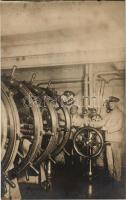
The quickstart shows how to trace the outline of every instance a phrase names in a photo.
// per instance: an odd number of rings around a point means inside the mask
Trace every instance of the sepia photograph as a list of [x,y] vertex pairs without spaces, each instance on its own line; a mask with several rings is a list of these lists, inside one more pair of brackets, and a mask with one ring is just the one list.
[[1,200],[74,199],[126,199],[126,146],[125,123],[125,8],[125,1],[121,0],[109,1],[109,0],[53,1],[45,0],[41,1],[0,1],[1,33],[1,78],[0,82],[1,86],[1,101],[0,105],[1,111]]

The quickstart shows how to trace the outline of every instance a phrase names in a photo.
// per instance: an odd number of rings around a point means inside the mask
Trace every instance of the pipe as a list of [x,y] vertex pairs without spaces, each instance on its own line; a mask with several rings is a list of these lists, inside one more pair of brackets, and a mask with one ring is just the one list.
[[93,77],[93,65],[91,64],[88,65],[89,71],[89,99],[90,103],[89,101],[90,107],[94,107],[94,101],[93,96],[94,98],[94,93],[93,88],[94,90],[93,86],[94,88]]
[[[102,77],[100,76],[114,75],[118,75],[119,77],[120,73],[117,71],[113,71],[109,72],[103,71],[104,72],[99,72],[94,75],[94,82],[93,80],[94,84],[94,93],[96,93],[96,89],[95,84],[96,86],[96,80],[98,79],[99,80],[100,79],[104,81],[104,82],[108,82]],[[98,102],[97,102],[97,104],[100,104]],[[97,98],[99,98],[98,96]],[[98,106],[98,105],[97,105],[97,106]]]
[[[68,79],[60,80],[56,79],[58,80],[51,80],[51,85],[52,84],[59,84],[72,83],[81,83],[82,81],[82,79]],[[39,85],[37,86],[48,84],[50,81],[49,80],[43,81],[39,80],[35,80],[35,82],[41,82],[37,84]]]
[[125,81],[125,77],[122,77],[118,78],[113,78],[108,81],[108,83],[109,83],[114,80],[123,80],[124,79]]
[[87,108],[89,104],[89,96],[88,91],[89,93],[88,89],[89,85],[88,87],[88,65],[85,65],[83,69],[83,77],[84,89],[83,87],[84,91],[83,90],[84,98],[84,107],[86,107]]
[[106,75],[104,76],[111,75],[118,75],[119,77],[120,73],[117,71],[113,71],[109,72],[103,71],[105,72],[99,72],[94,75],[94,79],[96,80],[96,78],[103,78],[100,76]]
[[[56,79],[55,80],[51,80],[51,84],[59,84],[72,83],[80,83],[84,82],[83,79],[64,79],[60,80]],[[49,84],[50,81],[48,80],[43,81],[41,80],[35,80],[34,83],[41,82],[36,85],[44,85]],[[98,81],[102,79],[104,80],[106,79],[103,79],[102,77],[100,78],[95,79]]]
[[103,85],[101,94],[100,99],[101,99],[100,104],[99,114],[100,116],[101,112],[102,103],[101,103],[103,100],[104,93],[105,87],[106,82],[103,81]]

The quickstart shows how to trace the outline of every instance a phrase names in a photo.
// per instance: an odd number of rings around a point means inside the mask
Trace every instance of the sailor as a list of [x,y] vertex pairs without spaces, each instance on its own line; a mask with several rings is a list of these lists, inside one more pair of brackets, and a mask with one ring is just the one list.
[[78,106],[74,105],[72,107],[71,105],[70,112],[71,116],[71,120],[72,126],[76,127],[80,127],[83,126],[83,120],[79,113],[78,112]]
[[63,101],[66,106],[72,106],[70,105],[74,104],[75,100],[74,97],[75,99],[75,93],[72,91],[64,91],[64,92],[61,96],[62,101]]
[[73,139],[75,133],[77,132],[78,128],[82,127],[83,125],[83,119],[78,112],[78,106],[76,105],[72,105],[70,109],[71,123],[72,128],[71,129],[70,139]]
[[118,181],[120,182],[121,180],[121,158],[122,150],[121,145],[122,147],[123,128],[123,114],[118,107],[118,105],[117,105],[120,100],[119,98],[112,96],[110,96],[107,102],[106,107],[107,110],[106,111],[107,113],[104,119],[100,121],[93,122],[90,124],[96,128],[98,128],[102,127],[102,129],[106,131],[106,136],[105,134],[106,141],[110,143],[110,145],[107,145],[106,148],[107,160],[108,164],[108,168],[110,175]]
[[83,122],[84,126],[88,126],[89,125],[91,120],[90,121],[88,109],[84,107],[82,111],[83,115]]

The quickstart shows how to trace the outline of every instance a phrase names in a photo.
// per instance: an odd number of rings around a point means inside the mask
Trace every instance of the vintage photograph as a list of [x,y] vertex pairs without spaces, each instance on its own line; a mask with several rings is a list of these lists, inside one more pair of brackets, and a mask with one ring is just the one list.
[[1,13],[1,121],[1,200],[54,199],[126,199],[126,154],[125,117],[125,5],[125,1],[93,0],[95,1],[0,1]]

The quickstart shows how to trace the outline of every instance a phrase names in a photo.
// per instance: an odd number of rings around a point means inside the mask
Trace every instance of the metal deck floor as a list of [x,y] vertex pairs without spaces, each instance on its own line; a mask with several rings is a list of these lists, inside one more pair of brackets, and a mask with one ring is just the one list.
[[48,191],[43,191],[40,186],[41,185],[33,184],[28,184],[20,183],[20,188],[22,196],[22,199],[125,199],[126,197],[124,186],[119,184],[111,178],[106,176],[103,170],[96,169],[94,172],[94,176],[93,176],[92,180],[89,180],[88,175],[87,177],[85,172],[84,174],[84,169],[81,168],[83,167],[77,166],[71,166],[67,167],[56,167],[53,173],[52,185],[52,189]]

